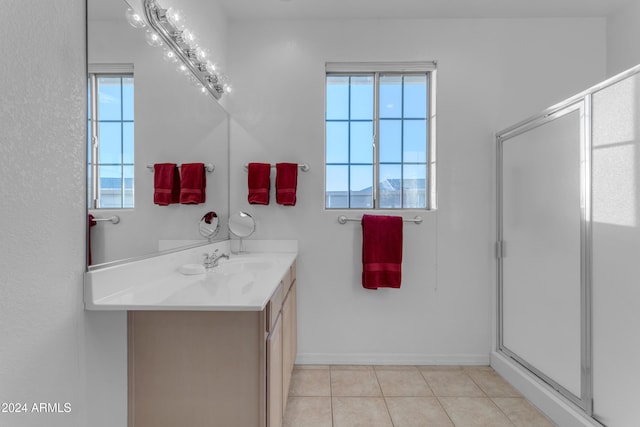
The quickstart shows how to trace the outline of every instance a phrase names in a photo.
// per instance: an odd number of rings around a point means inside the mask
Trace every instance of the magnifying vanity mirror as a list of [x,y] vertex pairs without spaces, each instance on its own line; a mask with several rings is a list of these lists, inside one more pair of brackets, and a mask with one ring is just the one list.
[[[91,270],[120,261],[156,255],[161,252],[228,239],[229,235],[225,222],[229,215],[229,117],[223,107],[208,93],[204,93],[178,70],[180,63],[167,60],[162,48],[148,45],[144,29],[133,28],[127,21],[126,15],[130,5],[123,0],[87,0],[88,19],[87,34],[89,82],[88,87],[89,108],[88,135],[88,213],[98,219],[118,216],[121,222],[98,221],[90,229]],[[205,203],[154,205],[154,176],[153,165],[159,163],[202,163],[213,166],[204,174],[206,181]],[[216,211],[215,224],[206,224],[206,232],[200,226],[194,227],[206,213]],[[199,12],[194,2],[181,2],[184,15],[197,16]],[[215,38],[204,29],[193,28],[202,39]],[[92,118],[99,141],[97,148],[92,142]],[[129,0],[135,6],[140,9],[140,0]]]
[[219,219],[216,213],[211,211],[204,215],[201,219],[199,223],[199,231],[201,235],[211,241],[215,238],[219,230]]
[[243,247],[243,239],[249,237],[254,233],[255,229],[255,221],[251,215],[243,211],[239,211],[232,214],[229,218],[229,229],[233,235],[237,236],[240,240],[239,245],[239,253],[244,252]]

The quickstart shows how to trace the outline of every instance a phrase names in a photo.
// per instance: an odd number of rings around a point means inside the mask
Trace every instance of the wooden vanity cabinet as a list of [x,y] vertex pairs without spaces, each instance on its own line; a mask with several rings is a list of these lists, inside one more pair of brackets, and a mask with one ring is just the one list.
[[295,262],[263,311],[129,311],[128,319],[128,427],[174,427],[180,425],[195,427],[281,427],[297,346],[295,271]]
[[268,326],[267,375],[268,392],[267,397],[267,414],[268,422],[267,427],[281,427],[286,407],[292,373],[297,352],[297,332],[295,264],[291,268],[289,277],[285,278],[269,303],[267,310],[268,314],[267,318],[272,319]]

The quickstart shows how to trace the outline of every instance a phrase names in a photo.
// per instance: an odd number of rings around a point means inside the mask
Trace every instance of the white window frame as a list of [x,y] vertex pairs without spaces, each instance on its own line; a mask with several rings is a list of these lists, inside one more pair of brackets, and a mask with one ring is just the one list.
[[[325,67],[325,113],[326,111],[326,76],[342,74],[346,75],[362,73],[376,73],[397,74],[417,72],[427,73],[428,96],[427,143],[426,204],[425,208],[395,208],[391,210],[425,210],[429,211],[437,209],[437,203],[436,120],[436,99],[437,61],[419,61],[417,62],[326,62]],[[323,197],[325,209],[338,210],[387,210],[392,208],[379,208],[379,171],[380,165],[378,157],[378,130],[380,117],[377,105],[377,95],[380,83],[376,80],[374,84],[374,151],[373,168],[374,172],[373,187],[373,208],[352,208],[348,207],[330,208],[326,206],[326,118],[325,122],[325,177]]]
[[[89,131],[91,142],[91,168],[90,172],[91,200],[89,200],[89,209],[132,209],[135,205],[131,207],[109,208],[101,208],[99,201],[99,194],[100,190],[99,185],[99,154],[98,107],[98,98],[91,95],[90,100],[91,117]],[[110,75],[119,76],[129,75],[134,78],[134,65],[127,63],[95,63],[93,64],[88,64],[87,70],[88,76],[90,95],[97,93],[97,78],[101,76],[106,76]]]

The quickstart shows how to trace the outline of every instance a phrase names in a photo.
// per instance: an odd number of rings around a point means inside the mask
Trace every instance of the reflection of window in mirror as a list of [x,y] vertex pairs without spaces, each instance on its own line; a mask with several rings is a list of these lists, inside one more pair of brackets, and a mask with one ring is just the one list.
[[[133,66],[128,66],[129,70],[116,72],[112,68],[101,71],[99,66],[89,66],[88,111],[89,124],[88,153],[88,194],[89,208],[95,209],[102,208],[134,208],[134,85]],[[92,136],[96,139],[92,147]]]

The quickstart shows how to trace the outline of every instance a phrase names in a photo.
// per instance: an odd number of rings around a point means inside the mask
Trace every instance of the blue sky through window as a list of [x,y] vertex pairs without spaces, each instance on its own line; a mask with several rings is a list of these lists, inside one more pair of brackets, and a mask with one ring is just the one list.
[[[328,73],[326,83],[326,208],[373,208],[374,168],[378,167],[379,202],[377,208],[426,208],[428,119],[428,86],[427,73],[405,74],[379,74],[378,105],[374,102],[376,77],[375,73],[347,75]],[[374,110],[378,108],[378,165],[374,148],[375,124]]]
[[[134,204],[134,174],[133,170],[134,162],[134,79],[130,76],[98,75],[96,78],[97,94],[91,92],[89,85],[89,127],[91,123],[92,113],[97,114],[91,111],[91,96],[97,96],[98,158],[98,168],[99,208],[132,208]],[[91,183],[91,165],[96,161],[92,159],[91,141],[89,137],[89,175],[88,179]],[[89,201],[92,200],[92,185],[89,185]]]

